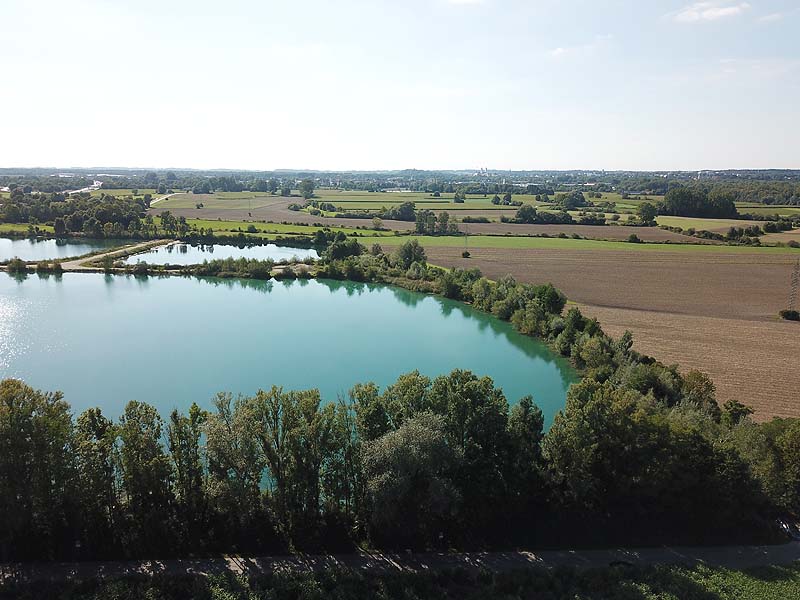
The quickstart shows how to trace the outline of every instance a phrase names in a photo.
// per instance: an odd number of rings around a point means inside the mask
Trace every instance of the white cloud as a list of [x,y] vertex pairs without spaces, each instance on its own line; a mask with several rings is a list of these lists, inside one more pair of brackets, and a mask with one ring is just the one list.
[[783,13],[771,13],[773,14],[768,14],[760,17],[756,20],[760,23],[771,23],[779,21],[783,19],[784,17]]
[[613,38],[612,34],[596,35],[594,39],[591,43],[572,46],[560,46],[547,51],[547,55],[554,59],[558,59],[580,54],[585,55],[592,53],[607,45]]
[[668,15],[672,20],[681,23],[697,23],[710,22],[726,18],[739,16],[750,8],[750,4],[746,2],[738,2],[720,1],[712,1],[696,2]]

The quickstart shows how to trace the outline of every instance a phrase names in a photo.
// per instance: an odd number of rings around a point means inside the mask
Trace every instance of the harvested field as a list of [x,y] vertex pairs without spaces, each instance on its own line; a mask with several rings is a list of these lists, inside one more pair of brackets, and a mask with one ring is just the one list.
[[637,235],[641,240],[651,242],[695,243],[703,243],[708,241],[660,229],[656,227],[607,226],[597,225],[540,225],[493,223],[474,223],[466,224],[460,223],[459,228],[463,231],[467,231],[472,235],[480,234],[543,235],[558,236],[561,232],[569,236],[576,234],[589,239],[608,240],[627,240],[631,234]]
[[632,253],[611,250],[493,249],[471,249],[472,258],[462,259],[460,248],[426,247],[430,263],[447,266],[478,267],[489,277],[495,279],[510,273],[520,280],[535,283],[552,282],[572,300],[587,308],[587,313],[597,317],[610,334],[618,335],[627,328],[633,332],[637,348],[667,363],[677,363],[684,369],[696,368],[708,372],[717,384],[719,401],[737,399],[754,407],[760,420],[776,416],[800,416],[800,324],[778,321],[777,314],[788,299],[790,274],[797,256],[791,254],[681,253],[662,252]]
[[[288,210],[288,205],[299,200],[276,197],[262,197],[252,199],[252,208],[247,208],[248,200],[232,202],[231,207],[220,208],[216,202],[213,207],[206,206],[200,210],[194,207],[186,208],[172,204],[172,199],[163,202],[150,209],[149,213],[156,216],[166,209],[176,216],[183,216],[188,219],[239,221],[264,221],[312,224],[320,223],[333,227],[358,227],[371,226],[371,219],[352,219],[330,218],[319,216],[313,216],[308,213]],[[406,231],[414,229],[415,224],[411,222],[384,220],[384,226],[399,231]]]
[[794,230],[775,233],[771,233],[763,235],[761,238],[762,243],[767,244],[771,244],[782,243],[786,244],[792,241],[800,243],[800,229],[794,229]]
[[634,333],[634,347],[639,351],[651,355],[668,364],[678,363],[682,370],[697,369],[709,373],[716,384],[718,401],[722,402],[732,399],[738,400],[756,410],[754,417],[760,421],[776,417],[800,417],[800,370],[798,366],[798,354],[800,350],[800,325],[784,321],[756,321],[740,319],[724,319],[581,305],[583,313],[597,318],[610,335],[617,337],[627,329]]
[[675,227],[680,227],[683,229],[688,229],[692,228],[699,231],[708,231],[718,233],[727,233],[731,227],[742,228],[746,228],[752,226],[762,226],[763,222],[758,221],[734,219],[722,219],[700,218],[669,216],[659,216],[656,220],[659,225]]

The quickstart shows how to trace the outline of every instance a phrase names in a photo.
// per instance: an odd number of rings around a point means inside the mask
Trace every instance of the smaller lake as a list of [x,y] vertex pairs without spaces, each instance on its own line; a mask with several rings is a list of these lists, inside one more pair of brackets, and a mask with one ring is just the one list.
[[236,259],[241,258],[279,261],[284,260],[314,258],[319,258],[318,253],[313,249],[289,247],[271,244],[252,246],[240,246],[224,244],[206,245],[193,245],[182,243],[171,243],[139,254],[133,255],[126,260],[126,264],[135,264],[139,262],[145,262],[156,265],[187,265],[200,264],[207,260],[232,258]]
[[70,238],[64,239],[47,239],[25,238],[20,239],[0,238],[0,262],[5,261],[18,257],[25,261],[34,261],[58,259],[62,259],[79,256],[99,250],[118,246],[124,243],[119,240]]

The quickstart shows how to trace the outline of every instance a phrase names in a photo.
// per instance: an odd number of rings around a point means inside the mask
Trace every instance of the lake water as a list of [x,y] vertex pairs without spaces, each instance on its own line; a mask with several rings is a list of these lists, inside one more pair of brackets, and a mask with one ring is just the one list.
[[171,264],[176,265],[187,265],[200,264],[207,260],[234,258],[243,258],[264,260],[269,259],[275,261],[311,258],[318,259],[318,253],[313,249],[280,246],[273,244],[246,246],[240,246],[223,244],[209,245],[192,245],[181,243],[172,243],[142,253],[131,256],[126,260],[126,264],[135,264],[139,261],[157,265]]
[[374,381],[382,387],[395,381],[399,375],[416,369],[432,377],[461,368],[492,377],[512,404],[528,393],[543,410],[548,426],[556,412],[564,406],[567,388],[577,377],[566,361],[536,340],[518,334],[511,326],[459,303],[393,287],[323,280],[265,281],[65,273],[62,277],[31,275],[21,279],[0,273],[0,378],[15,377],[43,390],[62,390],[76,413],[97,405],[109,416],[118,417],[127,401],[134,399],[154,404],[165,418],[174,407],[186,411],[193,401],[209,409],[216,391],[250,394],[274,384],[290,389],[319,388],[325,401],[333,401],[358,382]]
[[20,239],[0,238],[0,262],[6,261],[17,256],[26,261],[34,261],[60,259],[78,256],[102,249],[118,246],[122,243],[118,240],[94,239],[79,239],[75,238],[63,239],[42,239],[28,238]]

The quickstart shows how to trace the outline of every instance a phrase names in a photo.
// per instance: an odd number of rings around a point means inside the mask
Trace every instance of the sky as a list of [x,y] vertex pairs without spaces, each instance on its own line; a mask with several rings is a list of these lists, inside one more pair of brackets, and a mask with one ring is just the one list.
[[703,1],[657,0],[1,0],[0,13],[0,167],[106,167],[363,170],[386,169],[558,169],[673,170],[800,167],[800,0]]

